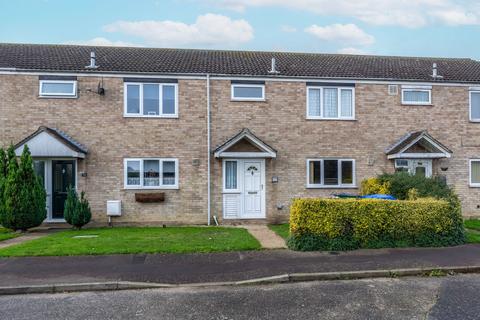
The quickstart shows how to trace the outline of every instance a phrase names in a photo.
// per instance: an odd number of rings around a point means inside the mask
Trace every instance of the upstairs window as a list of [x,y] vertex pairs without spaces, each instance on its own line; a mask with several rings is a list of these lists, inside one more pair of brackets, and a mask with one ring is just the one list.
[[431,105],[431,87],[425,86],[402,86],[402,104],[409,105]]
[[53,80],[40,80],[39,91],[39,95],[42,97],[68,97],[73,98],[77,96],[77,81]]
[[125,189],[174,189],[178,188],[178,159],[160,159],[156,158],[152,159],[148,158],[149,159],[125,159]]
[[309,159],[307,162],[307,187],[312,188],[316,188],[355,187],[355,161],[352,159]]
[[170,83],[166,84],[154,83],[125,83],[125,105],[124,116],[140,117],[162,117],[173,118],[178,116],[178,103],[177,84]]
[[470,91],[470,113],[469,111],[470,117],[470,121],[479,122],[480,122],[480,91]]
[[247,84],[235,83],[231,85],[231,99],[241,101],[265,101],[265,84]]
[[350,87],[312,87],[307,87],[307,119],[329,119],[352,120],[354,119],[354,88]]

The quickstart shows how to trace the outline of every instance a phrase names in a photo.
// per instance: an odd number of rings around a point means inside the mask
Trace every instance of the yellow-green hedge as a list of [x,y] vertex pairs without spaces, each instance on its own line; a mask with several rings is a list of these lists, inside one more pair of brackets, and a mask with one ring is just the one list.
[[424,199],[413,201],[396,201],[369,199],[295,199],[290,209],[290,234],[289,245],[292,249],[301,250],[343,250],[359,248],[369,248],[411,246],[446,246],[464,243],[465,239],[459,203],[457,199],[453,198],[446,200]]

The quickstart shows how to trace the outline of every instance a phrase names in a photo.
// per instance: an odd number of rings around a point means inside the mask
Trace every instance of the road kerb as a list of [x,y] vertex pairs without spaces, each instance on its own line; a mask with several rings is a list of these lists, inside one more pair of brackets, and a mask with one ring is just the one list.
[[377,278],[389,278],[413,276],[428,276],[435,272],[439,272],[442,274],[451,274],[480,273],[480,266],[458,266],[454,267],[439,267],[417,268],[392,269],[378,270],[347,271],[335,272],[303,273],[297,273],[285,274],[239,281],[221,282],[192,283],[186,284],[167,284],[147,282],[114,281],[108,282],[76,283],[53,284],[41,285],[0,287],[0,295],[34,294],[97,291],[131,290],[146,289],[155,289],[206,287],[237,286],[260,285],[275,284],[293,282],[323,281],[336,280],[347,280]]

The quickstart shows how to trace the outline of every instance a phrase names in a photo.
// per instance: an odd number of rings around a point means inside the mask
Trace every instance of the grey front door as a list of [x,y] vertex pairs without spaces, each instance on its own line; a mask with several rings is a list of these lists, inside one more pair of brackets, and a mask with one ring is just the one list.
[[67,197],[67,192],[69,187],[75,187],[75,162],[72,160],[53,160],[52,163],[52,219],[64,219],[64,209],[65,201]]

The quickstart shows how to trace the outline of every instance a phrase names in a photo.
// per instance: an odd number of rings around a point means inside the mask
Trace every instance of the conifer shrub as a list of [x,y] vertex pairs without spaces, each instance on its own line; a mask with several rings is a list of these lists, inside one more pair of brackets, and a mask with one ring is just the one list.
[[5,227],[11,229],[24,231],[30,228],[39,226],[46,218],[46,192],[40,180],[36,175],[34,171],[32,157],[26,144],[18,162],[16,157],[14,147],[10,146],[7,152],[7,160],[2,162],[3,164],[8,163],[4,172],[4,177],[0,183],[1,187],[0,224]]
[[75,228],[80,229],[85,225],[90,222],[91,218],[91,211],[90,206],[88,201],[85,197],[85,193],[82,191],[79,198],[77,193],[75,189],[69,186],[66,202],[65,200],[64,216],[67,223],[71,225]]

